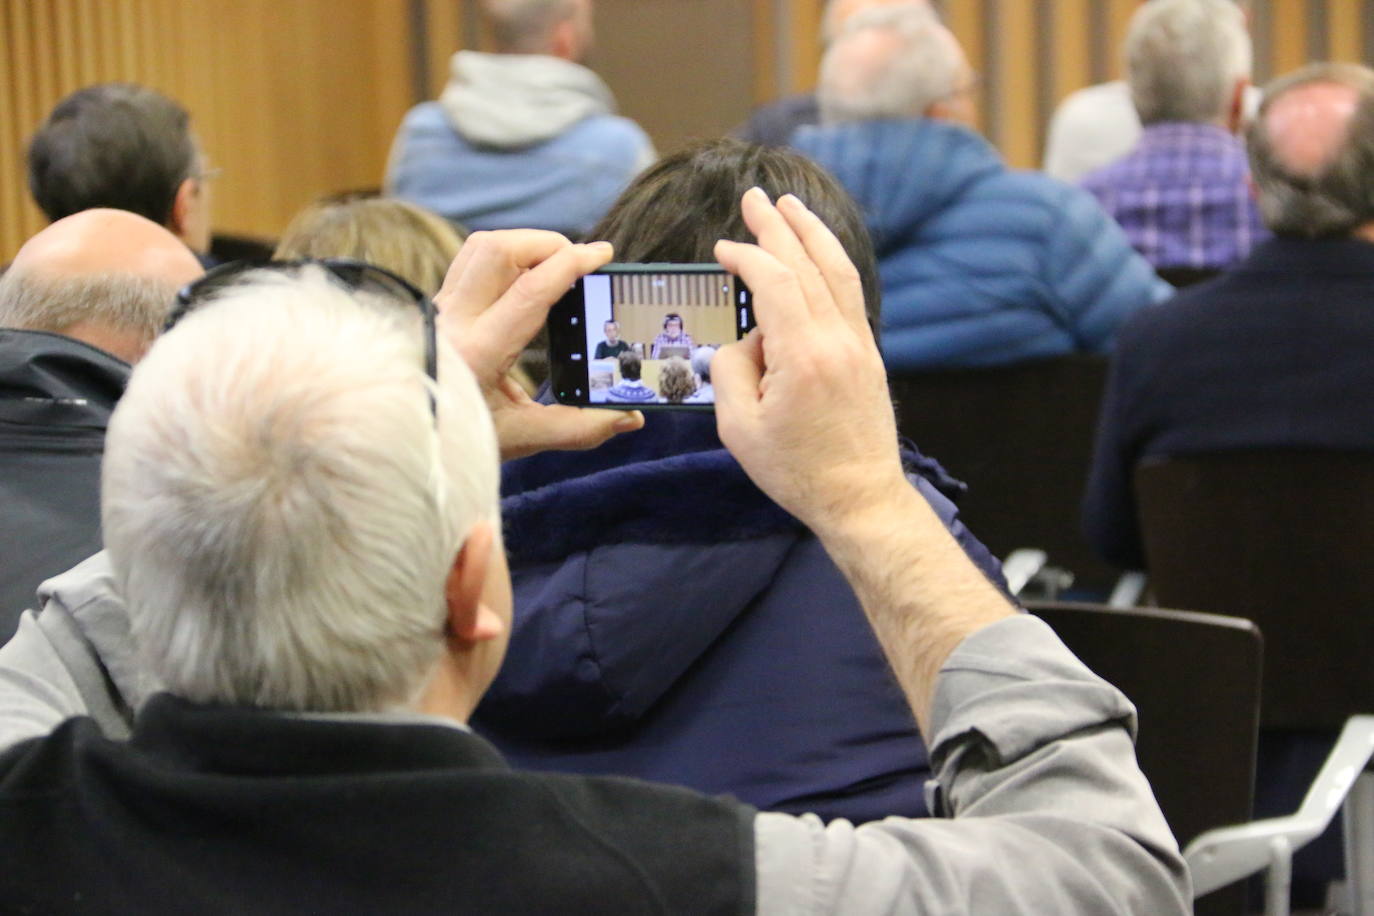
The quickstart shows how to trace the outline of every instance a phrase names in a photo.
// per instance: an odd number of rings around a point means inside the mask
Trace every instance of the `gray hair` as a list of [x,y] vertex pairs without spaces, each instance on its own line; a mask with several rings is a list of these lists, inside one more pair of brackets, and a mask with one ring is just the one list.
[[[109,426],[102,481],[103,530],[118,588],[126,600],[136,641],[150,669],[171,691],[192,701],[307,711],[376,711],[413,700],[445,646],[445,578],[474,523],[498,516],[498,459],[494,430],[473,375],[441,337],[437,386],[424,375],[418,311],[370,306],[312,268],[293,276],[262,274],[246,279],[195,311],[157,341],[135,371]],[[429,393],[437,398],[437,421],[431,410]]]
[[150,343],[160,331],[172,306],[176,291],[176,285],[169,281],[123,273],[75,275],[71,276],[12,267],[0,279],[0,327],[5,327],[61,333],[82,322],[92,322],[117,331],[133,333]]
[[[1360,65],[1327,63],[1307,66],[1268,85],[1259,113],[1249,129],[1248,142],[1251,171],[1256,188],[1259,207],[1266,224],[1277,234],[1313,238],[1345,235],[1360,226],[1374,220],[1374,70]],[[1275,103],[1291,90],[1324,82],[1348,86],[1358,92],[1358,107],[1350,119],[1343,142],[1315,172],[1290,166],[1278,151],[1268,126],[1268,114]]]
[[1141,6],[1132,18],[1125,45],[1129,81],[1134,105],[1143,124],[1171,121],[1209,123],[1225,117],[1237,81],[1251,76],[1252,48],[1243,13],[1233,0],[1153,0]]
[[[866,10],[851,17],[822,59],[818,96],[822,124],[921,116],[934,103],[950,97],[957,89],[961,66],[959,50],[933,10],[925,4],[910,3]],[[889,54],[875,54],[859,43],[872,32],[887,33],[895,42]]]
[[488,18],[496,45],[502,51],[513,53],[543,53],[547,51],[551,35],[558,24],[572,17],[576,8],[573,0],[484,0],[483,7]]
[[[847,22],[852,16],[866,8],[901,2],[903,0],[827,0],[822,14],[821,35],[823,43],[828,46],[842,33]],[[905,0],[905,2],[919,2],[931,7],[933,11],[938,11],[938,4],[932,0]]]
[[710,366],[716,352],[716,348],[711,346],[702,346],[695,349],[691,355],[691,370],[705,382],[710,382]]

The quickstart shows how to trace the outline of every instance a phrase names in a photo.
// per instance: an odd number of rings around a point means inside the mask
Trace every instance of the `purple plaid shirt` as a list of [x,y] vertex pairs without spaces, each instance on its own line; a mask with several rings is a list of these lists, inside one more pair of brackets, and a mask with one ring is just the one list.
[[1081,183],[1125,231],[1133,246],[1157,268],[1222,269],[1244,258],[1255,244],[1269,237],[1246,182],[1248,163],[1242,141],[1219,127],[1194,123],[1169,122],[1146,126],[1137,145],[1126,156],[1084,178]]

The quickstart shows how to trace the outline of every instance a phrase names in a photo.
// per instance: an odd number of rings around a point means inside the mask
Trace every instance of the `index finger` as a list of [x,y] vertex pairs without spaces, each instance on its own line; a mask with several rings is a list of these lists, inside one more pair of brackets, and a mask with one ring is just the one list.
[[470,317],[482,312],[499,298],[523,272],[545,261],[559,251],[573,245],[568,239],[554,231],[523,230],[478,231],[468,237],[447,272],[443,285],[433,301],[440,310],[455,310]]

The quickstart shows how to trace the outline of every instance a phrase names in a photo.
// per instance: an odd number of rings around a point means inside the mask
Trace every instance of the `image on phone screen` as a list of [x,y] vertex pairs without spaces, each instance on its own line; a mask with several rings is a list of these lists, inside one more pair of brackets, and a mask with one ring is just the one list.
[[718,265],[613,264],[580,279],[554,308],[549,316],[550,376],[555,398],[561,403],[615,407],[656,407],[711,408],[715,400],[710,374],[711,359],[720,347],[739,339],[752,328],[751,298],[743,283]]

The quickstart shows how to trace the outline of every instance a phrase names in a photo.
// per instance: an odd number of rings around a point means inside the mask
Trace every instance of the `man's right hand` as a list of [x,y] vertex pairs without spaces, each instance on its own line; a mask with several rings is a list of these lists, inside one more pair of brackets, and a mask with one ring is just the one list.
[[743,216],[759,244],[717,243],[716,256],[726,268],[742,276],[752,291],[758,327],[745,341],[722,348],[714,359],[711,372],[717,395],[717,419],[721,438],[761,489],[821,535],[841,517],[892,502],[893,494],[908,491],[899,456],[895,420],[887,388],[885,368],[865,316],[862,287],[858,273],[832,232],[795,197],[783,196],[775,208],[761,190],[753,189],[742,198]]

